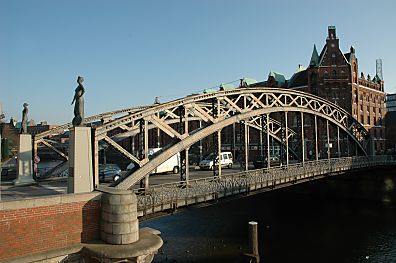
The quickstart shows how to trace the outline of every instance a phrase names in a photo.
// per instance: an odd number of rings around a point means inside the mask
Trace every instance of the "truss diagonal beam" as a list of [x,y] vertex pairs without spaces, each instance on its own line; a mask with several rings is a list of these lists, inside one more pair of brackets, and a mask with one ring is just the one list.
[[130,153],[117,143],[110,138],[111,137],[105,136],[104,139],[109,144],[116,149],[125,156],[132,161],[136,163],[140,166],[141,166],[146,162],[140,160]]
[[40,140],[41,144],[42,143],[49,148],[54,151],[61,156],[67,160],[68,160],[68,156],[62,152],[57,149],[49,143],[48,142],[44,140]]
[[154,115],[151,116],[146,119],[151,122],[157,127],[173,138],[176,137],[180,139],[182,139],[186,136],[182,135],[176,131],[164,121],[160,119]]

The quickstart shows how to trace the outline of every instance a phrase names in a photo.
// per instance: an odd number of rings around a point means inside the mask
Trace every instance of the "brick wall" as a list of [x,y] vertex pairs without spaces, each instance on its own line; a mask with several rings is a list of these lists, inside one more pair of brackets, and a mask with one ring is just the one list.
[[60,248],[64,248],[91,240],[99,239],[100,233],[100,193],[88,193],[86,194],[73,194],[50,197],[23,200],[0,202],[0,260],[7,259],[18,256],[24,256],[30,253],[37,253]]

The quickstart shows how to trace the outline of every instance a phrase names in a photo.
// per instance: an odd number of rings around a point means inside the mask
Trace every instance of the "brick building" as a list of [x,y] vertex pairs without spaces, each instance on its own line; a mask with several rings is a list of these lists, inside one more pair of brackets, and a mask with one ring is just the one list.
[[370,133],[373,139],[373,144],[374,150],[377,154],[385,152],[385,125],[383,121],[386,113],[385,100],[384,83],[381,72],[376,72],[375,77],[364,76],[363,72],[359,74],[358,60],[356,56],[355,48],[352,45],[348,53],[343,53],[340,48],[335,26],[329,26],[326,42],[320,54],[318,53],[315,44],[312,53],[308,68],[304,69],[299,64],[299,69],[286,83],[277,81],[285,79],[282,75],[271,72],[266,82],[255,84],[261,86],[279,87],[297,89],[322,97],[339,105],[343,108],[362,124]]
[[386,132],[385,131],[386,137],[386,147],[388,152],[391,153],[395,154],[396,152],[396,93],[394,94],[388,94],[386,98],[386,105],[387,111],[385,116]]

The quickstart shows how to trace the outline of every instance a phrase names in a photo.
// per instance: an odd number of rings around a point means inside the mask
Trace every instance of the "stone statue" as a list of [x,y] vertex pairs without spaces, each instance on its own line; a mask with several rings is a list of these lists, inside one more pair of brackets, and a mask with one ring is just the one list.
[[22,134],[26,134],[28,133],[27,129],[28,125],[28,116],[27,118],[28,110],[28,105],[29,104],[25,103],[23,105],[24,108],[22,112],[22,116],[21,129],[20,133]]
[[78,76],[77,80],[78,86],[75,90],[75,94],[73,100],[71,104],[75,103],[74,104],[74,117],[72,121],[72,123],[74,127],[79,126],[83,124],[84,118],[84,100],[83,96],[85,92],[85,90],[83,84],[84,78],[80,76]]

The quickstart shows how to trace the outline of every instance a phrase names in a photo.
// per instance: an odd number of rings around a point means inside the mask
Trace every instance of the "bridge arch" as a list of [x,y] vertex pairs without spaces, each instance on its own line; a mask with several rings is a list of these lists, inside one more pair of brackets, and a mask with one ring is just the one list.
[[[194,138],[203,138],[233,123],[245,121],[263,114],[278,112],[296,112],[307,113],[328,121],[341,129],[356,143],[363,153],[367,156],[367,146],[369,135],[362,125],[342,108],[322,98],[296,90],[262,87],[242,88],[205,94],[193,95],[165,103],[131,108],[101,114],[90,117],[85,121],[90,121],[106,119],[106,121],[99,124],[94,133],[94,172],[98,173],[98,152],[100,148],[99,142],[103,140],[115,148],[140,166],[139,173],[143,174],[164,161],[158,158],[166,153],[170,154],[173,149],[182,150],[200,139],[190,140]],[[149,161],[136,156],[121,147],[117,142],[117,134],[116,130],[123,130],[125,134],[136,135],[139,127],[143,122],[144,126],[144,151],[147,151],[147,134],[150,126],[157,128],[174,139],[171,145],[164,153]],[[188,132],[188,122],[197,120],[201,121],[205,124],[203,128]],[[142,176],[135,173],[117,186],[124,187]],[[35,145],[44,141],[46,136],[53,134],[53,130],[35,136]],[[185,123],[187,128],[182,131],[172,127],[172,123]],[[59,127],[58,130],[70,128],[70,123]],[[281,137],[277,136],[278,142]],[[140,126],[140,134],[142,130]]]
[[204,138],[234,123],[240,122],[257,115],[268,114],[276,112],[302,112],[320,117],[327,120],[335,125],[339,127],[351,137],[365,154],[367,157],[367,152],[353,133],[334,119],[322,113],[310,109],[293,107],[288,106],[284,107],[271,107],[263,108],[241,113],[232,117],[224,119],[193,133],[189,136],[173,145],[157,156],[148,162],[142,165],[139,169],[116,185],[116,188],[123,189],[128,189],[138,182],[153,170],[168,159],[170,157],[190,147],[195,143]]

